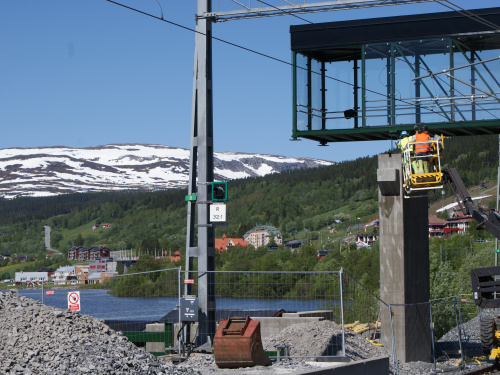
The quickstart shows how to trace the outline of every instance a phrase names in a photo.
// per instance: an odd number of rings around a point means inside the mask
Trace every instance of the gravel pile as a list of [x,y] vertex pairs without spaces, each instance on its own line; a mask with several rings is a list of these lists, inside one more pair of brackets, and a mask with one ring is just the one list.
[[43,305],[39,302],[19,295],[15,292],[0,293],[0,374],[56,374],[60,375],[101,374],[199,374],[199,372],[186,366],[176,366],[161,361],[128,341],[125,337],[112,330],[101,321],[92,317]]
[[[270,367],[258,367],[234,370],[226,369],[218,369],[211,355],[198,355],[188,358],[186,364],[200,371],[202,375],[219,374],[230,375],[275,374],[295,374],[325,366],[329,364],[314,362],[314,358],[318,357],[327,353],[331,355],[332,351],[338,349],[340,355],[341,345],[341,327],[332,321],[322,321],[320,322],[298,324],[287,327],[278,334],[268,338],[263,339],[264,350],[275,350],[276,345],[282,346],[287,345],[291,356],[304,358],[296,358],[275,363]],[[346,355],[352,362],[375,357],[388,356],[390,364],[390,374],[407,375],[425,375],[434,374],[434,363],[421,362],[397,363],[397,369],[394,368],[391,349],[375,345],[367,340],[368,332],[361,334],[345,331]],[[444,336],[436,346],[436,350],[440,352],[437,367],[439,373],[447,372],[459,375],[463,375],[480,368],[490,366],[486,364],[480,365],[475,362],[466,361],[468,367],[462,372],[457,364],[460,357],[447,355],[456,351],[458,347],[456,329],[450,331],[449,336]],[[479,320],[474,319],[466,325],[466,331],[475,332],[463,346],[466,349],[473,349],[475,354],[480,349]],[[472,353],[466,355],[471,358]]]
[[[298,324],[285,328],[278,334],[263,341],[265,350],[275,350],[275,345],[290,345],[289,349],[291,357],[318,357],[324,355],[341,355],[342,345],[342,334],[341,327],[332,321],[323,320],[318,322]],[[380,356],[388,356],[387,352],[383,347],[374,345],[368,341],[363,336],[350,332],[345,332],[346,349],[345,354],[353,361]]]

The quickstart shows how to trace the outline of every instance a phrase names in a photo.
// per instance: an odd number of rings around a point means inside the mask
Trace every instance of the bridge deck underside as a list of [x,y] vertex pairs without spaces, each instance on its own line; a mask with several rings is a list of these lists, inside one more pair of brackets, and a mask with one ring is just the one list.
[[[412,131],[414,126],[407,126],[385,127],[380,126],[378,127],[372,127],[353,129],[343,129],[327,130],[307,131],[299,132],[301,138],[312,140],[322,143],[329,142],[349,142],[368,141],[397,139],[402,130]],[[445,136],[464,136],[483,135],[500,134],[500,121],[479,121],[481,122],[469,123],[431,124],[426,124],[432,134],[442,134]]]

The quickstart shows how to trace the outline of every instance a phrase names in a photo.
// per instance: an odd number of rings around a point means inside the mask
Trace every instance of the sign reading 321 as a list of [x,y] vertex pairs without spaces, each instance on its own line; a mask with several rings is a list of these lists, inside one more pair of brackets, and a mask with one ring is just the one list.
[[218,204],[211,204],[210,207],[209,211],[210,215],[210,222],[225,222],[226,220],[226,208],[225,204],[221,203],[216,203]]

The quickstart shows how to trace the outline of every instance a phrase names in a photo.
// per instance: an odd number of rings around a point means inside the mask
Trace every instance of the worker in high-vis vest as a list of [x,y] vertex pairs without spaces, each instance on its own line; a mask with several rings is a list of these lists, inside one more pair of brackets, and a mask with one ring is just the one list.
[[[408,143],[410,142],[412,137],[410,137],[409,133],[406,131],[402,131],[400,135],[401,139],[397,142],[397,146],[400,148],[402,156],[402,160],[403,164],[405,164],[405,160],[404,155],[405,151],[409,151],[412,156],[413,154],[413,145]],[[416,165],[416,161],[412,161],[411,165],[413,166],[413,170],[415,170]]]
[[430,149],[428,141],[429,141],[429,136],[427,126],[424,125],[417,133],[413,138],[415,142],[414,150],[416,159],[416,167],[415,174],[429,173],[428,167],[429,153],[429,149]]
[[397,143],[397,145],[400,149],[403,154],[406,149],[407,145],[410,140],[409,135],[407,131],[402,131],[400,135],[400,139]]

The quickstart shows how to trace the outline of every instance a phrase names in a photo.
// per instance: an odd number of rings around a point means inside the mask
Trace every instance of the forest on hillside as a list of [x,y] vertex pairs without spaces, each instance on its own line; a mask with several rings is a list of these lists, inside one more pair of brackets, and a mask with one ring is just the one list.
[[[186,229],[186,205],[184,199],[187,190],[173,190],[148,192],[140,191],[71,194],[54,197],[0,199],[0,234],[0,252],[35,254],[43,253],[43,225],[52,227],[52,246],[62,252],[75,245],[93,246],[103,244],[112,249],[139,249],[143,243],[151,243],[152,238],[163,250],[183,248]],[[228,183],[229,199],[227,203],[228,225],[217,229],[216,236],[239,237],[257,224],[270,224],[278,227],[286,239],[306,229],[310,232],[325,229],[336,220],[343,222],[358,220],[362,221],[377,215],[377,186],[376,181],[377,155],[344,162],[332,166],[274,174],[263,177],[234,180]],[[498,136],[475,136],[446,139],[442,165],[457,168],[467,186],[477,185],[481,180],[496,180],[498,164]],[[111,223],[111,229],[91,230],[92,224]],[[436,195],[430,200],[442,198]]]
[[[0,252],[5,253],[30,255],[42,259],[45,253],[43,238],[45,225],[52,227],[51,246],[63,252],[73,246],[94,246],[104,244],[112,250],[133,249],[142,253],[178,250],[183,254],[185,246],[186,218],[185,189],[152,192],[140,191],[75,194],[62,195],[57,197],[0,199],[0,212],[5,213],[0,218]],[[227,225],[216,230],[216,236],[239,237],[257,224],[270,224],[279,228],[285,239],[296,238],[306,240],[310,247],[304,247],[304,252],[314,252],[319,249],[339,250],[342,237],[348,234],[347,229],[356,222],[361,223],[376,218],[378,209],[376,176],[377,155],[343,162],[332,166],[274,174],[263,177],[235,180],[228,182]],[[477,185],[482,180],[496,180],[498,164],[498,136],[475,136],[446,139],[443,160],[444,166],[453,166],[457,168],[467,186]],[[234,259],[226,253],[217,260],[217,268],[225,269],[247,266],[250,270],[263,269],[291,269],[302,265],[313,270],[317,266],[297,260],[298,254],[293,254],[286,258],[270,255],[265,251],[256,259],[258,249],[242,249],[233,251]],[[366,279],[365,273],[351,265],[352,272],[376,289],[377,281]],[[112,227],[93,230],[92,224],[110,223]],[[325,231],[335,226],[337,234],[333,235]],[[330,266],[337,266],[346,262],[337,260]],[[440,194],[430,199],[442,199]]]

